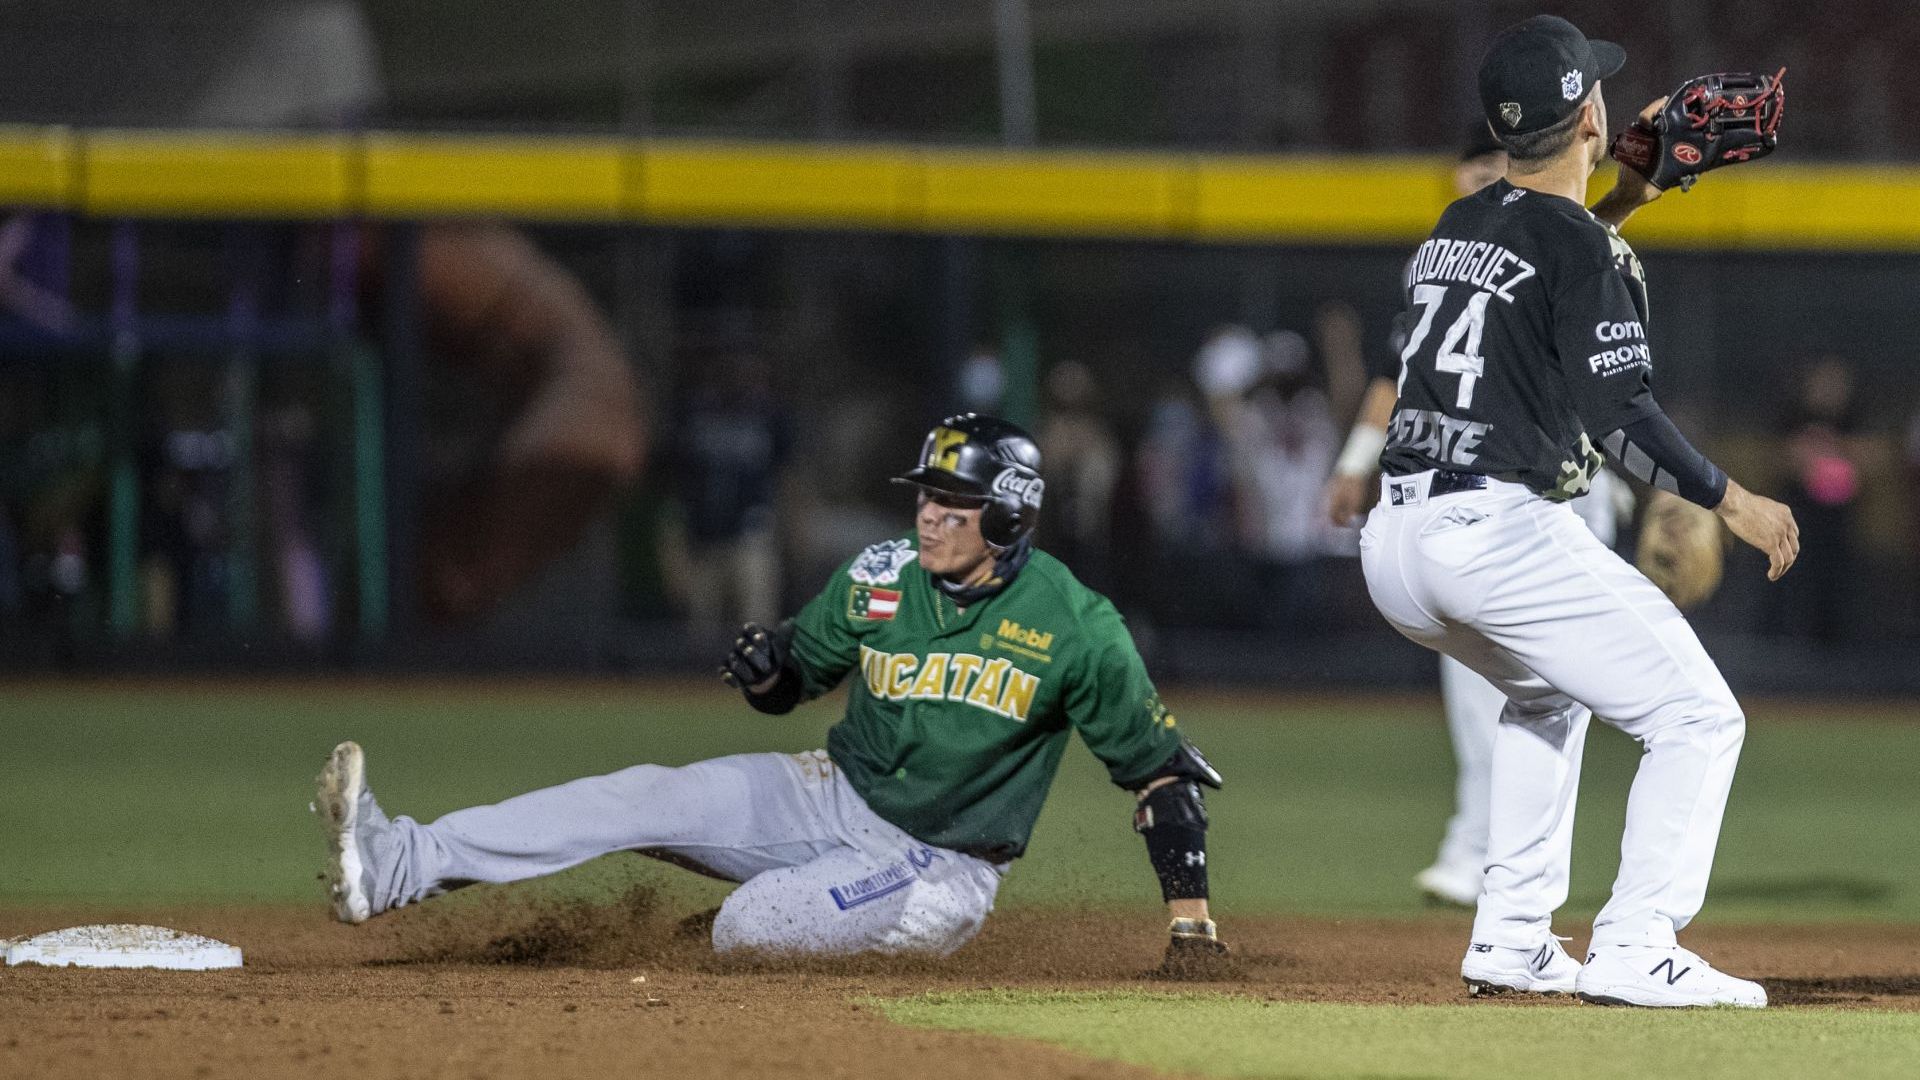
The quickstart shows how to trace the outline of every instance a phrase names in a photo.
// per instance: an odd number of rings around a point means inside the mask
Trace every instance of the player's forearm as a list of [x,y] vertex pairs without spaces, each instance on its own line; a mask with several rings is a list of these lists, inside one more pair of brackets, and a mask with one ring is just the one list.
[[1695,448],[1662,411],[1623,426],[1602,438],[1602,445],[1606,452],[1632,476],[1657,488],[1671,492],[1708,509],[1717,507],[1726,494],[1728,482],[1727,475]]
[[1629,169],[1623,166],[1620,170],[1622,179],[1589,209],[1596,218],[1619,230],[1637,211],[1659,197],[1660,191],[1648,185]]
[[1397,394],[1394,382],[1384,378],[1376,378],[1369,383],[1348,439],[1336,464],[1335,473],[1342,476],[1371,475],[1378,471],[1378,461]]

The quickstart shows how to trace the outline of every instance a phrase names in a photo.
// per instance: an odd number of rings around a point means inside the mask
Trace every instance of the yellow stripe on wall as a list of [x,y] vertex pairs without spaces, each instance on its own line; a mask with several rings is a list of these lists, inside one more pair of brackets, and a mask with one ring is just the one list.
[[[820,229],[838,228],[1048,237],[1122,237],[1224,243],[1411,246],[1425,235],[1449,198],[1449,162],[1442,158],[1341,155],[1248,156],[992,150],[901,146],[844,146],[679,140],[576,139],[388,133],[309,135],[99,131],[0,126],[0,204],[105,215],[322,218],[358,214],[401,219],[494,216],[510,219]],[[1634,219],[1626,234],[1643,249],[1920,251],[1920,166],[1800,165],[1777,158],[1710,174],[1690,193],[1672,192]],[[1595,180],[1596,197],[1611,181]]]
[[538,220],[614,221],[622,217],[625,153],[618,141],[424,135],[371,134],[364,137],[364,187],[361,206],[367,214],[386,217],[499,216]]
[[0,126],[0,205],[67,207],[74,202],[77,185],[77,156],[73,148],[74,138],[69,129],[54,127]]
[[81,141],[83,172],[78,201],[80,210],[101,215],[239,217],[333,217],[350,212],[348,164],[349,139],[342,136],[305,136],[107,131],[86,135]]
[[1030,235],[1108,235],[1154,237],[1182,236],[1190,230],[1192,202],[1190,168],[1183,159],[1153,156],[930,150],[925,152],[925,194],[918,218],[919,227],[933,232],[985,232]]
[[634,217],[655,221],[710,224],[895,228],[910,220],[922,193],[917,153],[901,149],[838,148],[694,142],[654,142],[632,152],[627,207]]
[[1312,243],[1378,243],[1411,244],[1427,234],[1451,198],[1451,162],[1442,159],[1330,157],[1253,158],[1203,158],[1196,170],[1195,232],[1202,239],[1237,241],[1248,238],[1279,238]]

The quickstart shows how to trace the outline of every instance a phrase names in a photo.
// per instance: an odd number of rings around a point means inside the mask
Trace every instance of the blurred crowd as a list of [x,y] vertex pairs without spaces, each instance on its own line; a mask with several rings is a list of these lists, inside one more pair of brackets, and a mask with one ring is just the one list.
[[[1287,640],[1368,625],[1355,570],[1356,530],[1329,523],[1321,495],[1363,387],[1363,327],[1352,307],[1328,301],[1300,331],[1223,324],[1167,363],[1152,386],[1115,386],[1093,365],[1068,358],[1041,367],[1033,429],[1044,453],[1049,490],[1039,541],[1146,626],[1232,628]],[[806,599],[830,567],[864,542],[907,531],[906,503],[878,481],[902,468],[915,448],[863,430],[862,416],[901,411],[898,400],[851,397],[823,409],[800,370],[737,342],[688,352],[677,389],[659,402],[645,473],[629,471],[641,455],[626,450],[589,485],[651,509],[618,518],[639,540],[657,590],[629,589],[613,606],[640,620],[681,620],[691,638],[717,643],[742,619],[775,619]],[[259,389],[244,434],[233,425],[218,365],[156,364],[144,383],[137,433],[139,633],[150,640],[235,633],[235,612],[252,611],[247,631],[320,644],[351,630],[343,626],[342,417],[312,380],[279,375]],[[1803,529],[1803,560],[1781,585],[1728,603],[1727,624],[1779,637],[1840,641],[1913,629],[1912,588],[1886,575],[1888,550],[1920,566],[1920,406],[1896,410],[1866,394],[1855,364],[1826,354],[1797,366],[1767,433],[1708,435],[1707,442],[1790,504]],[[43,633],[43,645],[102,632],[109,483],[102,374],[84,365],[52,369],[13,365],[0,372],[0,631]],[[981,346],[953,373],[940,407],[1004,411],[1011,377],[993,347]],[[558,555],[601,518],[593,502],[559,518],[540,550]],[[478,531],[482,517],[471,500],[452,509],[457,530]],[[512,592],[512,582],[477,603],[482,610]]]
[[[1362,625],[1371,612],[1357,594],[1357,529],[1330,523],[1322,495],[1364,383],[1361,326],[1351,307],[1330,301],[1304,332],[1221,325],[1188,356],[1172,359],[1132,425],[1114,399],[1132,390],[1104,385],[1091,365],[1066,359],[1044,369],[1037,434],[1049,484],[1040,543],[1139,619],[1158,626],[1241,629],[1286,640]],[[1915,612],[1888,611],[1890,593],[1911,598],[1909,589],[1880,575],[1873,551],[1891,548],[1920,568],[1920,402],[1899,416],[1867,407],[1852,363],[1828,354],[1802,365],[1766,435],[1722,435],[1719,449],[1793,507],[1805,541],[1803,561],[1781,586],[1704,611],[1700,617],[1776,637],[1844,641],[1912,627]],[[680,610],[714,636],[739,619],[772,617],[805,600],[835,552],[782,550],[783,539],[810,535],[806,514],[833,516],[837,508],[790,497],[795,481],[822,468],[851,467],[881,475],[897,469],[912,447],[893,447],[893,457],[844,464],[812,460],[790,438],[800,420],[769,390],[764,359],[740,357],[724,380],[753,390],[715,395],[706,380],[681,410],[673,450],[661,454],[683,521],[669,536],[667,564]],[[976,349],[955,378],[955,406],[995,412],[1004,405],[1006,375],[992,348]],[[886,534],[907,529],[903,503],[890,523],[883,505],[853,518]],[[831,533],[841,556],[866,539],[842,529]],[[1626,527],[1619,546],[1630,557],[1634,533]]]

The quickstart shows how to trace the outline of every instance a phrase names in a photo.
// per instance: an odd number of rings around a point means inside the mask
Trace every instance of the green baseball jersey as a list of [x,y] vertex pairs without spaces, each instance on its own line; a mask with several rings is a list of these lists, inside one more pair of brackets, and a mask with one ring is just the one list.
[[1080,583],[1060,561],[1037,550],[1009,587],[964,609],[939,590],[917,559],[917,541],[909,536],[869,546],[842,568],[795,619],[792,647],[809,698],[822,694],[856,671],[845,716],[829,733],[827,751],[875,813],[927,843],[999,861],[1022,854],[1073,730],[1078,730],[1119,786],[1138,787],[1180,746],[1174,718],[1160,701],[1122,619],[1109,601]]

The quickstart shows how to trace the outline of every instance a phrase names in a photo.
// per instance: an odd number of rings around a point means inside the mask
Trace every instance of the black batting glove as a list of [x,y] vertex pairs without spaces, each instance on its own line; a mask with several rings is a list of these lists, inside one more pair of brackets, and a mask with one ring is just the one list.
[[721,670],[721,677],[729,686],[748,691],[774,679],[784,667],[787,657],[787,643],[779,636],[756,623],[748,623],[743,626]]

